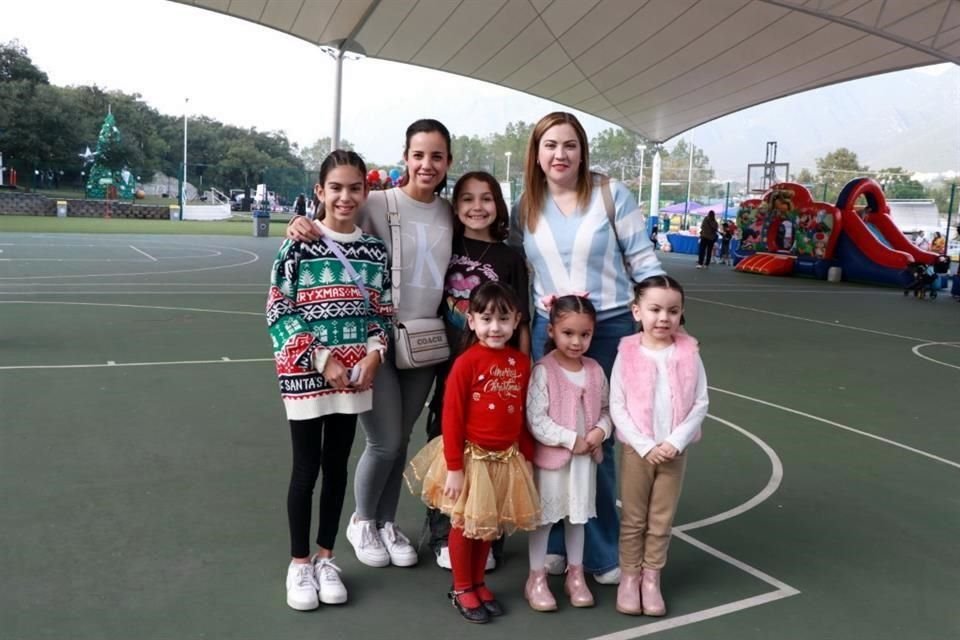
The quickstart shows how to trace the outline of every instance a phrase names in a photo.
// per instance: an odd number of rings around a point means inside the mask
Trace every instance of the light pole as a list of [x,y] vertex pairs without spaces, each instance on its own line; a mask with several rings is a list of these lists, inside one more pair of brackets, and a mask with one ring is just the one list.
[[510,179],[510,163],[512,152],[507,150],[504,154],[506,158],[506,181],[509,185]]
[[643,177],[645,153],[645,145],[636,145],[640,156],[639,161],[638,184],[638,196],[637,200],[638,204],[642,203],[642,195]]
[[184,123],[183,156],[182,180],[180,194],[180,204],[179,219],[183,220],[184,207],[186,203],[187,167],[187,152],[188,130],[188,110],[189,96],[185,100]]

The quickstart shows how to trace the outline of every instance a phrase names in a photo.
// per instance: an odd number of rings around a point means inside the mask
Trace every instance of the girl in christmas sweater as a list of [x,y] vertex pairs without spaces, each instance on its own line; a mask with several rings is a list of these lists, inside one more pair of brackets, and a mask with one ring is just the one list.
[[506,285],[492,281],[475,288],[470,297],[467,320],[472,333],[472,344],[456,359],[447,379],[443,410],[443,434],[426,445],[411,461],[406,476],[413,492],[419,493],[426,504],[450,516],[452,526],[448,543],[454,583],[449,595],[455,607],[468,622],[483,623],[504,612],[485,582],[485,565],[492,541],[517,529],[532,530],[540,521],[540,507],[529,461],[533,453],[533,441],[525,425],[524,403],[530,372],[529,357],[508,344],[521,319],[516,294]]
[[700,438],[701,426],[708,409],[707,381],[696,340],[680,330],[683,320],[684,294],[679,282],[668,276],[651,276],[636,285],[632,314],[641,326],[640,332],[621,340],[611,376],[610,413],[616,427],[617,439],[621,442],[620,491],[622,506],[619,546],[621,574],[616,607],[619,612],[631,615],[664,616],[666,609],[660,590],[660,573],[666,562],[672,526],[682,486],[688,446]]
[[597,361],[583,355],[589,349],[596,322],[597,312],[585,295],[551,296],[543,302],[549,313],[547,353],[534,367],[526,405],[529,427],[537,443],[534,460],[536,481],[541,498],[542,515],[540,527],[528,537],[530,572],[525,588],[525,597],[532,608],[541,611],[555,611],[557,603],[547,584],[545,567],[549,534],[554,523],[564,521],[564,533],[567,556],[565,591],[574,607],[594,606],[594,599],[585,581],[583,559],[586,521],[596,517],[596,492],[597,464],[604,454],[600,444],[612,434],[612,424],[607,411],[608,392],[606,376]]
[[[291,431],[293,465],[287,500],[292,559],[288,569],[286,584],[288,606],[298,610],[315,609],[320,603],[335,604],[346,602],[347,595],[332,554],[345,494],[348,456],[354,439],[357,415],[372,408],[372,383],[385,353],[392,315],[390,274],[386,248],[381,240],[363,233],[355,224],[356,214],[366,199],[365,164],[356,152],[335,150],[322,163],[315,193],[324,206],[319,216],[325,232],[321,240],[311,242],[285,241],[273,266],[266,312],[282,397]],[[309,548],[312,493],[321,468],[324,472],[319,505],[318,549],[311,558]]]

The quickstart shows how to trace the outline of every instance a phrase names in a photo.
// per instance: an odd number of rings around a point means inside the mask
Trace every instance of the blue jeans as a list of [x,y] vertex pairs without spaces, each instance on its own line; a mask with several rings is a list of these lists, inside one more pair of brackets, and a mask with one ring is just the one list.
[[[616,505],[617,486],[614,459],[614,441],[611,437],[603,443],[604,460],[597,468],[596,517],[587,522],[585,529],[584,565],[586,572],[598,574],[608,571],[618,566],[618,545],[620,521]],[[591,345],[586,354],[599,362],[608,379],[616,356],[620,338],[636,333],[636,323],[629,311],[597,323]],[[533,356],[536,361],[542,358],[547,335],[547,318],[535,313],[531,334]],[[551,532],[548,553],[565,555],[563,531],[556,525]]]

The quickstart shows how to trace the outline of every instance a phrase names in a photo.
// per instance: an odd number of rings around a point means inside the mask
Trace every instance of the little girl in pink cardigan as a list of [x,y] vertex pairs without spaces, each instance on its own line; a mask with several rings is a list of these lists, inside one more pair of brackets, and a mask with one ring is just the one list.
[[672,526],[682,486],[688,446],[700,438],[701,425],[708,408],[707,380],[696,340],[680,330],[683,319],[684,295],[681,285],[668,276],[652,276],[636,285],[632,313],[641,326],[640,333],[622,339],[611,373],[610,414],[616,426],[616,435],[622,446],[620,465],[621,525],[619,543],[621,577],[617,598],[616,610],[629,615],[664,616],[667,610],[660,591],[660,573],[666,562]]
[[553,524],[563,520],[567,561],[565,590],[573,607],[591,607],[595,602],[585,580],[583,565],[584,526],[589,518],[596,517],[596,465],[602,458],[601,443],[612,434],[612,425],[608,413],[608,385],[603,371],[596,361],[583,355],[589,348],[596,321],[596,310],[585,296],[568,295],[560,297],[552,296],[544,302],[550,311],[546,355],[533,367],[527,398],[528,427],[536,442],[534,458],[534,475],[541,500],[542,517],[540,526],[528,536],[530,572],[525,589],[525,597],[533,610],[552,611],[558,607],[547,583],[545,566],[549,533]]

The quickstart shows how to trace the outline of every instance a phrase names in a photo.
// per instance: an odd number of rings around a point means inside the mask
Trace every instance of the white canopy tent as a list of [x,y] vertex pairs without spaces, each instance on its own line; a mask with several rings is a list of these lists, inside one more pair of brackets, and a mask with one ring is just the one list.
[[[722,116],[781,97],[857,78],[942,62],[960,63],[960,0],[172,0],[260,24],[332,50],[336,60],[332,140],[336,147],[340,138],[340,80],[344,52],[436,69],[493,83],[563,104],[620,125],[656,144]],[[654,157],[650,215],[657,215],[660,153]]]
[[866,76],[945,61],[960,64],[960,0],[172,0],[260,24],[325,47],[440,70],[490,82],[545,98],[615,123],[660,143],[696,126],[735,111],[798,92]]

